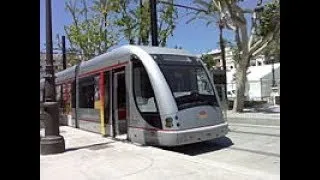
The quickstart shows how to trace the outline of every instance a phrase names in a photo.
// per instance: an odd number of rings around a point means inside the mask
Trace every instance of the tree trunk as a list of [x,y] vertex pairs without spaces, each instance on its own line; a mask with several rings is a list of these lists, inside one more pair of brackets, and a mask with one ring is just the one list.
[[244,108],[245,95],[245,91],[246,77],[247,65],[245,64],[240,65],[240,63],[236,71],[236,96],[233,107],[233,112],[242,112]]
[[221,52],[221,57],[223,64],[223,72],[224,70],[223,78],[224,88],[223,86],[224,90],[224,97],[222,97],[224,101],[222,102],[227,102],[227,70],[226,66],[225,51],[225,43],[223,37],[223,28],[224,28],[223,24],[220,18],[219,25],[219,41]]

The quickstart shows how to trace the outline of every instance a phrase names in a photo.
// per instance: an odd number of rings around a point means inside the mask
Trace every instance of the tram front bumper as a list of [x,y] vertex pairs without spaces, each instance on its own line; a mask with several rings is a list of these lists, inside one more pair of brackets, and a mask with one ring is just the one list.
[[166,146],[176,146],[188,144],[216,139],[217,138],[225,136],[228,132],[228,123],[224,122],[226,123],[218,124],[218,125],[202,127],[176,131],[166,131],[158,132],[160,137],[159,145]]

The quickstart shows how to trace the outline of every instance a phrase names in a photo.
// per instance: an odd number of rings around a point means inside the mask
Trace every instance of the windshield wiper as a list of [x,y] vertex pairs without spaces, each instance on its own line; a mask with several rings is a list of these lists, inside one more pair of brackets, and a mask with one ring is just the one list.
[[176,98],[177,103],[180,104],[195,102],[199,102],[206,101],[204,97],[201,96],[203,95],[200,95],[198,91],[190,91],[192,92],[188,95],[182,96]]
[[178,107],[178,109],[182,109],[195,106],[204,105],[211,105],[216,106],[217,104],[216,100],[214,97],[214,95],[205,95],[201,94],[197,91],[191,91],[191,93],[189,95],[177,97],[176,100]]
[[190,96],[197,98],[199,98],[199,94],[200,95],[198,91],[194,90],[192,92],[191,90]]

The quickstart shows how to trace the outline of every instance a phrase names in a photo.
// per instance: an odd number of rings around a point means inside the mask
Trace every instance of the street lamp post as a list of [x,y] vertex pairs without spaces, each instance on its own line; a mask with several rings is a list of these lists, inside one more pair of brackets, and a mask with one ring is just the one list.
[[66,60],[66,47],[65,36],[62,36],[62,49],[63,57],[62,55],[63,66],[64,71],[67,67]]
[[275,87],[276,86],[275,77],[274,64],[274,57],[273,56],[271,57],[272,63],[272,87]]
[[274,58],[272,55],[271,59],[272,67],[272,82],[271,93],[272,101],[273,105],[276,105],[276,97],[279,96],[278,92],[278,88],[276,84],[275,77],[274,62]]
[[45,73],[46,71],[45,78],[45,102],[39,107],[44,109],[46,117],[45,122],[45,137],[40,139],[40,153],[43,155],[60,153],[65,151],[65,145],[64,138],[59,135],[59,106],[56,101],[55,92],[55,80],[53,64],[53,58],[52,27],[52,21],[51,4],[51,0],[46,0],[46,62]]
[[149,1],[150,9],[151,26],[151,34],[152,42],[152,46],[158,46],[159,42],[158,44],[158,36],[157,19],[157,10],[156,6],[157,4],[156,0],[151,0]]

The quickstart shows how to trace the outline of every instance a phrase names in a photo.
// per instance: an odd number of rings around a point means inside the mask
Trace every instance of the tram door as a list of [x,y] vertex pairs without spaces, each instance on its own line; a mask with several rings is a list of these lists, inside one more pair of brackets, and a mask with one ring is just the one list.
[[125,139],[127,139],[127,128],[126,111],[127,113],[126,104],[126,89],[125,78],[125,74],[124,70],[119,72],[115,72],[114,74],[114,78],[113,83],[114,81],[113,92],[114,92],[113,97],[113,102],[114,122],[114,126],[115,134],[116,138]]

